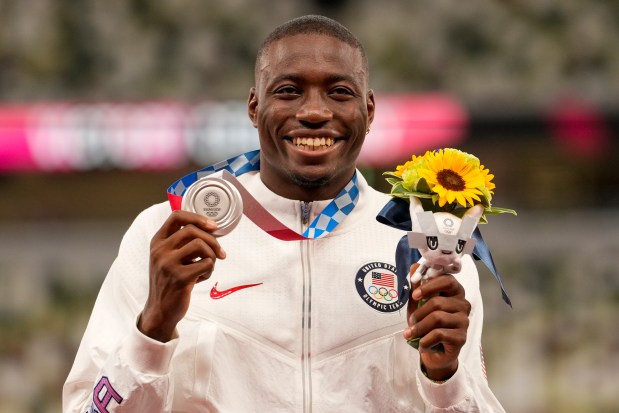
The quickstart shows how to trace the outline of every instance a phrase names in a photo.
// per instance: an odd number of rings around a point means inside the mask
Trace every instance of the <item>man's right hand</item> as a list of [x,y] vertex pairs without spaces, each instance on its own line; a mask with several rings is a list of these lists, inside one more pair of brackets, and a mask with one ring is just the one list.
[[177,324],[185,315],[189,306],[191,293],[195,284],[209,278],[213,271],[216,259],[224,259],[226,255],[211,232],[217,229],[217,223],[198,214],[179,210],[172,213],[152,239],[150,246],[149,294],[138,324],[138,329],[147,336],[165,343],[171,339]]

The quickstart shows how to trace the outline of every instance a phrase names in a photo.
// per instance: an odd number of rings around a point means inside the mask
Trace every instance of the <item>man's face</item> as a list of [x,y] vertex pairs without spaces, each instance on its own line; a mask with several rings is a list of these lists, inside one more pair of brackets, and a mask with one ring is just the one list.
[[311,200],[333,198],[348,182],[354,173],[356,161],[374,113],[374,100],[372,91],[367,89],[367,76],[359,50],[333,37],[315,34],[290,36],[272,43],[258,63],[256,85],[250,92],[248,104],[249,115],[260,136],[261,154],[261,176],[264,183],[272,190],[282,196],[294,199]]

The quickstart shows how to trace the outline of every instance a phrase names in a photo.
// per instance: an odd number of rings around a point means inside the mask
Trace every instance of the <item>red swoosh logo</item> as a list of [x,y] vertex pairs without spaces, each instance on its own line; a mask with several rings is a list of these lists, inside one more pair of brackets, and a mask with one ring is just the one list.
[[213,299],[219,299],[227,296],[237,291],[248,288],[253,287],[264,284],[263,283],[249,284],[237,286],[232,288],[221,291],[218,291],[216,287],[217,287],[217,281],[213,286],[210,292],[210,297]]

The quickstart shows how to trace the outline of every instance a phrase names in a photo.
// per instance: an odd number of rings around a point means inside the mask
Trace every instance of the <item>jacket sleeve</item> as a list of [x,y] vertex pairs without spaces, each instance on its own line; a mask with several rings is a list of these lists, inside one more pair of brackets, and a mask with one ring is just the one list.
[[172,404],[173,386],[170,370],[170,363],[179,339],[174,339],[164,344],[144,336],[136,327],[137,318],[143,307],[148,289],[149,246],[152,235],[147,228],[158,228],[155,206],[138,216],[123,238],[118,256],[112,265],[98,295],[95,305],[72,367],[63,389],[63,413],[100,412],[134,412],[138,411],[169,412]]
[[470,256],[463,263],[462,272],[455,276],[465,289],[467,299],[471,304],[470,322],[467,334],[467,340],[460,353],[458,370],[450,379],[443,383],[436,383],[424,376],[421,369],[418,355],[416,355],[415,378],[417,389],[426,407],[426,412],[441,413],[470,412],[489,412],[496,413],[505,411],[490,389],[487,380],[481,346],[481,341],[483,321],[483,306],[479,286],[479,280],[477,270]]

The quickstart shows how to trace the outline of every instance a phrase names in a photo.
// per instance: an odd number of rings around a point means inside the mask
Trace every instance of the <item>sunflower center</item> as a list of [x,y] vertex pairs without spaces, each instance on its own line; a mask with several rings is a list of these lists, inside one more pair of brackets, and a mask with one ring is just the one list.
[[452,170],[448,169],[443,169],[437,173],[437,180],[445,189],[455,191],[463,191],[465,188],[465,182],[463,178],[457,173]]

